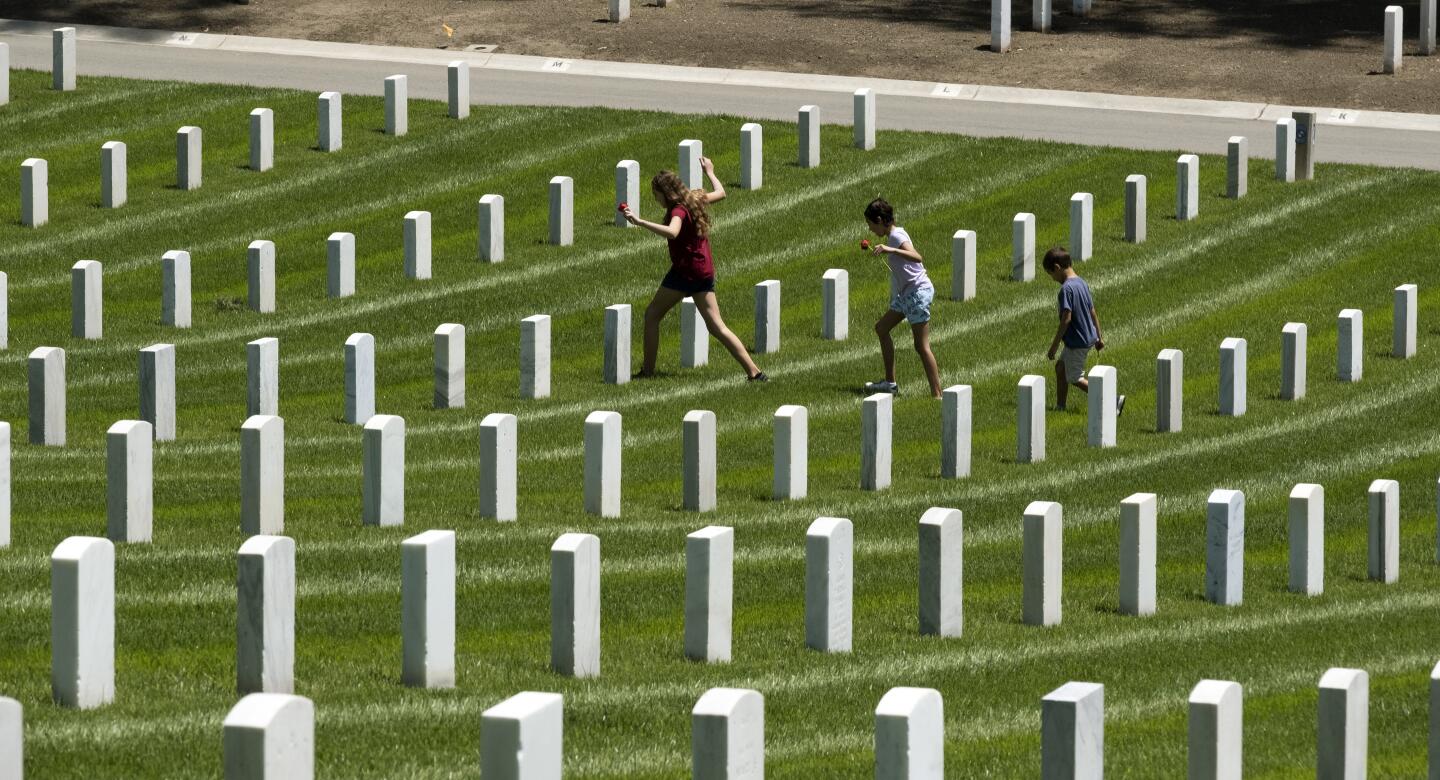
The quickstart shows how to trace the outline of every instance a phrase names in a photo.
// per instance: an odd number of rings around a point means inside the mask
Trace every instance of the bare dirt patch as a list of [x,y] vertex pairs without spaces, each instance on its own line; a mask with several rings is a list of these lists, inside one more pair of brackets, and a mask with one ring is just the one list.
[[1383,8],[1394,0],[1098,0],[1088,18],[1072,15],[1069,0],[1055,0],[1055,32],[1030,33],[1030,2],[1015,0],[1014,50],[1005,56],[989,53],[989,0],[673,0],[663,9],[650,0],[632,0],[632,18],[620,25],[608,23],[606,0],[253,0],[248,6],[220,0],[0,0],[0,16],[138,27],[459,49],[471,44],[495,44],[505,53],[839,74],[1073,90],[1440,113],[1440,57],[1415,57],[1419,0],[1406,0],[1406,64],[1399,76],[1380,75]]

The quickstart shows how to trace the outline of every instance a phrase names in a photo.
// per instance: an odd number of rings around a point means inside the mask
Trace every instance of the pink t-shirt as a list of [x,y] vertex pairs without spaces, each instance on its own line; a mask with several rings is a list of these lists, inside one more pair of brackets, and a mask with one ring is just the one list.
[[[911,258],[889,252],[885,257],[890,269],[892,296],[909,294],[931,284],[923,264]],[[901,248],[903,244],[911,240],[907,232],[901,226],[893,226],[885,241],[886,247]]]

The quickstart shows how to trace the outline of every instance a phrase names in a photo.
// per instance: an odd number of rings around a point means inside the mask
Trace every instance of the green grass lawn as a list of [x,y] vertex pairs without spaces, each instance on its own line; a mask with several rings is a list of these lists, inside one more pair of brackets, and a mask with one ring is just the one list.
[[[0,357],[0,418],[13,423],[14,543],[0,557],[0,692],[26,705],[27,767],[35,777],[218,777],[222,718],[235,702],[235,583],[239,528],[239,427],[245,417],[245,341],[281,338],[281,412],[287,424],[286,533],[298,541],[297,690],[317,705],[317,770],[322,777],[473,777],[477,771],[480,711],[523,689],[563,693],[568,777],[687,777],[691,706],[711,686],[755,688],[766,696],[767,766],[772,777],[866,777],[872,772],[873,707],[891,686],[937,687],[945,698],[948,771],[954,776],[1032,777],[1039,771],[1040,697],[1071,679],[1105,684],[1108,774],[1124,777],[1180,777],[1186,764],[1186,695],[1204,677],[1243,684],[1247,777],[1313,776],[1317,680],[1331,665],[1370,671],[1372,775],[1416,777],[1426,766],[1428,672],[1440,655],[1435,505],[1440,459],[1440,289],[1427,276],[1440,232],[1439,174],[1321,164],[1315,182],[1277,184],[1268,161],[1252,162],[1248,198],[1224,200],[1224,160],[1204,157],[1199,221],[1173,220],[1175,154],[884,131],[873,153],[851,148],[849,127],[824,127],[822,168],[798,169],[793,125],[767,122],[765,189],[738,190],[740,118],[551,108],[479,108],[467,121],[448,120],[442,104],[413,101],[407,138],[384,136],[381,99],[346,96],[346,146],[336,155],[316,152],[314,94],[85,78],[78,93],[51,93],[46,73],[16,72],[13,103],[0,109],[0,267],[10,275],[10,346]],[[612,227],[614,163],[637,158],[645,177],[674,163],[681,138],[703,139],[732,195],[714,209],[719,301],[737,335],[752,340],[752,285],[771,277],[783,281],[783,350],[757,359],[773,381],[751,387],[716,343],[707,368],[679,370],[677,320],[666,322],[659,379],[616,387],[601,383],[604,306],[634,304],[638,368],[640,313],[668,263],[656,236]],[[117,550],[117,700],[97,711],[64,711],[49,700],[49,553],[67,535],[105,535],[105,429],[138,414],[137,349],[172,342],[178,350],[179,441],[156,445],[154,542]],[[1008,282],[1012,215],[1036,212],[1039,247],[1067,242],[1070,194],[1095,193],[1095,257],[1079,270],[1091,283],[1127,406],[1114,450],[1087,449],[1083,401],[1049,417],[1049,461],[1015,463],[1015,382],[1026,372],[1054,377],[1043,356],[1054,327],[1054,282]],[[939,289],[932,329],[944,383],[974,386],[974,471],[966,480],[939,479],[939,414],[903,330],[897,332],[901,394],[894,406],[894,486],[880,494],[859,491],[861,384],[881,375],[871,324],[888,305],[885,267],[856,249],[864,203],[880,194],[893,201]],[[430,528],[458,531],[457,689],[441,693],[400,686],[400,541]],[[360,330],[377,338],[378,410],[408,421],[407,520],[403,528],[361,527],[361,429],[343,424],[343,341]],[[603,561],[603,677],[578,682],[549,672],[548,546],[567,530],[599,534]],[[684,535],[710,523],[736,528],[734,663],[705,667],[682,657]],[[828,657],[803,646],[804,532],[818,515],[855,522],[855,651]],[[924,639],[917,634],[917,521],[931,505],[965,512],[965,637]],[[1048,630],[1021,625],[1021,512],[1032,499],[1064,504],[1064,624]],[[1158,615],[1144,620],[1118,615],[1118,502],[1140,490],[1159,494]],[[1203,601],[1206,495],[1221,486],[1247,493],[1245,604],[1225,609]],[[1286,496],[1296,482],[1321,482],[1328,498],[1325,595],[1311,599],[1287,592]],[[624,517],[602,520],[581,510],[583,417],[602,408],[624,414]],[[491,411],[518,415],[520,521],[504,525],[478,518],[478,424]],[[61,450],[27,445],[25,355],[42,344],[68,350],[69,445]],[[719,417],[719,511],[699,517],[681,510],[681,417],[699,407]],[[810,408],[810,498],[784,505],[770,501],[772,413],[783,403]],[[1402,577],[1394,586],[1366,581],[1366,486],[1378,477],[1402,484]],[[432,330],[446,321],[468,327],[466,409],[432,410]],[[523,402],[518,395],[519,320],[537,312],[553,316],[553,398]],[[105,340],[87,343],[69,337],[69,266],[83,258],[104,263]],[[160,326],[160,255],[174,248],[193,254],[194,329]],[[1185,350],[1185,431],[1155,434],[1154,358],[1163,347]],[[1250,413],[1236,420],[1215,415],[1221,338],[1249,339]],[[1309,323],[1310,393],[1302,402],[1279,401],[1281,325]],[[279,292],[275,315],[244,311],[247,243],[276,242]],[[31,156],[49,159],[51,224],[35,231],[18,226],[18,163]],[[413,283],[402,275],[402,215],[413,208],[434,213],[434,279]],[[1420,283],[1420,354],[1409,362],[1389,358],[1392,287]],[[1335,381],[1336,313],[1347,306],[1365,310],[1365,373],[1359,385]],[[831,266],[850,269],[851,338],[820,340],[821,274]],[[109,139],[129,144],[129,203],[117,212],[99,209],[98,147]],[[327,300],[325,237],[334,230],[357,235],[357,295]],[[979,233],[978,299],[950,302],[950,235],[962,227]],[[174,130],[186,123],[205,129],[205,184],[196,193],[174,190]],[[506,197],[506,262],[476,261],[476,200],[488,192]],[[547,181],[555,174],[575,177],[575,246],[546,246]],[[247,112],[260,105],[276,111],[276,168],[247,171]],[[1124,178],[1149,176],[1149,242],[1122,242]]]

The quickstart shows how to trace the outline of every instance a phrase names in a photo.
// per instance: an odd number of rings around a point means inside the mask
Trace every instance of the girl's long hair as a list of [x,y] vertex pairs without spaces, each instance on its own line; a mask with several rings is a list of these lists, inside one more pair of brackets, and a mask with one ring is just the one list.
[[667,212],[675,206],[683,206],[695,225],[698,235],[707,237],[710,226],[710,219],[706,194],[702,189],[689,189],[675,172],[663,169],[652,178],[652,188],[664,205]]

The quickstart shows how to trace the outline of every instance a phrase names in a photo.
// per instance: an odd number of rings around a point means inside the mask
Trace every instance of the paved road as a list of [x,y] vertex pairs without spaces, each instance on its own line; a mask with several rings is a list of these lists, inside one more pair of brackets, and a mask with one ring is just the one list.
[[[1252,155],[1272,157],[1275,119],[1290,115],[1291,106],[1139,97],[966,85],[602,62],[191,33],[176,33],[79,26],[80,74],[240,84],[379,95],[384,76],[406,72],[412,97],[445,99],[445,63],[458,58],[472,63],[472,97],[476,104],[537,104],[726,113],[757,119],[794,120],[800,104],[818,104],[825,122],[850,123],[852,90],[865,85],[878,93],[879,127],[1051,140],[1096,145],[1223,154],[1230,135],[1249,136]],[[1318,160],[1440,169],[1440,116],[1320,108]],[[0,42],[10,43],[13,67],[49,70],[51,59],[49,25],[0,20]]]

